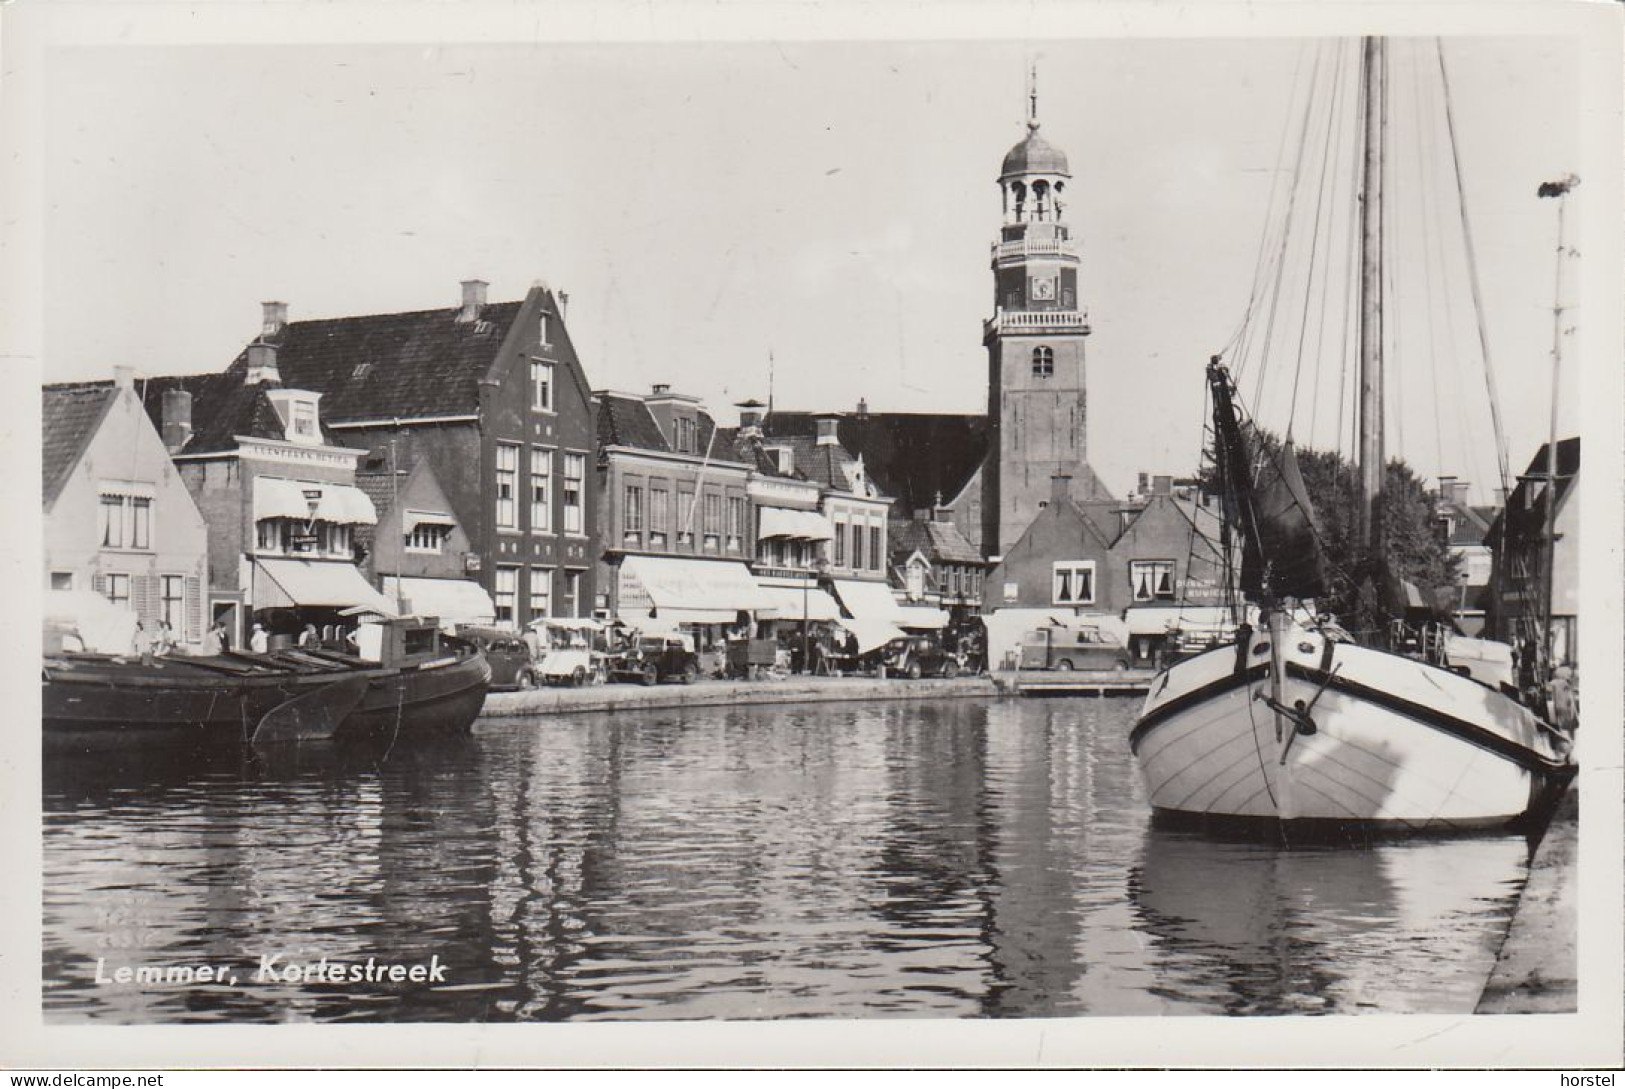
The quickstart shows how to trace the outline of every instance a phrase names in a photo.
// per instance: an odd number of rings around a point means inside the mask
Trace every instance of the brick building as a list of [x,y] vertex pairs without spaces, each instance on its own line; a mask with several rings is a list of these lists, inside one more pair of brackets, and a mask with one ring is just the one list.
[[1002,608],[1059,610],[1079,614],[1122,618],[1136,661],[1150,662],[1170,627],[1219,624],[1225,601],[1219,510],[1194,492],[1175,493],[1170,476],[1155,477],[1150,495],[1139,503],[1073,498],[1068,477],[1056,475],[1048,501],[1026,531],[988,574],[983,597],[983,614]]
[[[360,474],[411,470],[421,461],[428,465],[467,547],[453,550],[464,577],[477,582],[492,599],[497,623],[518,628],[539,615],[590,616],[595,594],[597,488],[592,466],[596,446],[588,385],[564,322],[564,295],[536,285],[519,301],[488,303],[484,281],[464,281],[459,304],[443,309],[289,322],[285,303],[265,303],[257,344],[274,348],[283,383],[320,394],[323,425],[332,443],[354,452]],[[249,346],[224,372],[240,381],[255,347]],[[200,418],[215,411],[205,396],[195,405]]]

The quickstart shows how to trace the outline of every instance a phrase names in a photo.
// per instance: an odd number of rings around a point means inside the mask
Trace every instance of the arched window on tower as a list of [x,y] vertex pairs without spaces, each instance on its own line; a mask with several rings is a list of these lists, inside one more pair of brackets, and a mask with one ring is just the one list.
[[1023,219],[1026,196],[1026,188],[1023,182],[1017,181],[1011,185],[1011,191],[1014,197],[1015,219],[1018,223]]
[[1048,378],[1053,376],[1054,364],[1053,348],[1048,347],[1035,347],[1032,353],[1032,373],[1034,377]]
[[1049,183],[1043,180],[1038,180],[1033,187],[1034,211],[1034,221],[1042,221],[1046,219],[1047,204],[1049,195]]

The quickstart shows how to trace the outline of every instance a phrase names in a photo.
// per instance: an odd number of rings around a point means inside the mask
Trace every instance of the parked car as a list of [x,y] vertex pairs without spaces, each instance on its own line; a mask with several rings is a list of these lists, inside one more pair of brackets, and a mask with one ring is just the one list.
[[687,640],[678,636],[662,636],[640,635],[632,646],[610,658],[609,671],[611,680],[635,680],[647,685],[652,685],[675,678],[686,684],[698,679],[700,672],[698,657]]
[[1130,650],[1112,634],[1095,626],[1065,627],[1047,625],[1024,633],[1020,649],[1019,668],[1027,670],[1127,670],[1132,665]]
[[943,646],[934,635],[909,635],[886,644],[883,657],[888,674],[915,679],[925,676],[938,676],[950,679],[957,676],[961,668],[960,660]]
[[457,631],[458,636],[479,645],[484,653],[492,671],[491,690],[531,689],[537,687],[539,675],[530,650],[524,640],[514,633],[498,629],[475,627],[462,627]]

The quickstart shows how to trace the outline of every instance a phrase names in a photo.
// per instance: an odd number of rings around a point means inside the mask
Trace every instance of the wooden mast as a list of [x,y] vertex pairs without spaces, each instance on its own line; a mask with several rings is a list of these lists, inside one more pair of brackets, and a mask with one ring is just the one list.
[[1383,166],[1381,154],[1385,104],[1385,42],[1370,36],[1363,41],[1362,79],[1364,92],[1363,179],[1360,213],[1361,241],[1360,245],[1359,404],[1358,456],[1361,497],[1358,513],[1359,540],[1375,555],[1380,552],[1380,527],[1373,511],[1384,479],[1381,257],[1383,207],[1382,184]]

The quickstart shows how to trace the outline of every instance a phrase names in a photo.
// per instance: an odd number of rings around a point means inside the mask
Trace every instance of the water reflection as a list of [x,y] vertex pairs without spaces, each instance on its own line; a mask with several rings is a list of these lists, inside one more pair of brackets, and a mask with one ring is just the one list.
[[[168,759],[129,757],[116,766],[53,759],[46,778],[45,1007],[51,1020],[173,1021],[514,1020],[927,1016],[1020,1017],[1187,1012],[1470,1011],[1525,870],[1521,839],[1294,852],[1152,831],[1125,741],[1133,706],[1108,700],[955,702],[746,708],[486,723],[464,742],[374,753],[298,751],[273,761],[216,754],[183,770]],[[447,984],[332,985],[251,981],[262,953],[293,962],[330,959],[444,963]],[[109,964],[229,963],[240,967],[238,983],[108,988],[93,982],[97,957]]]

